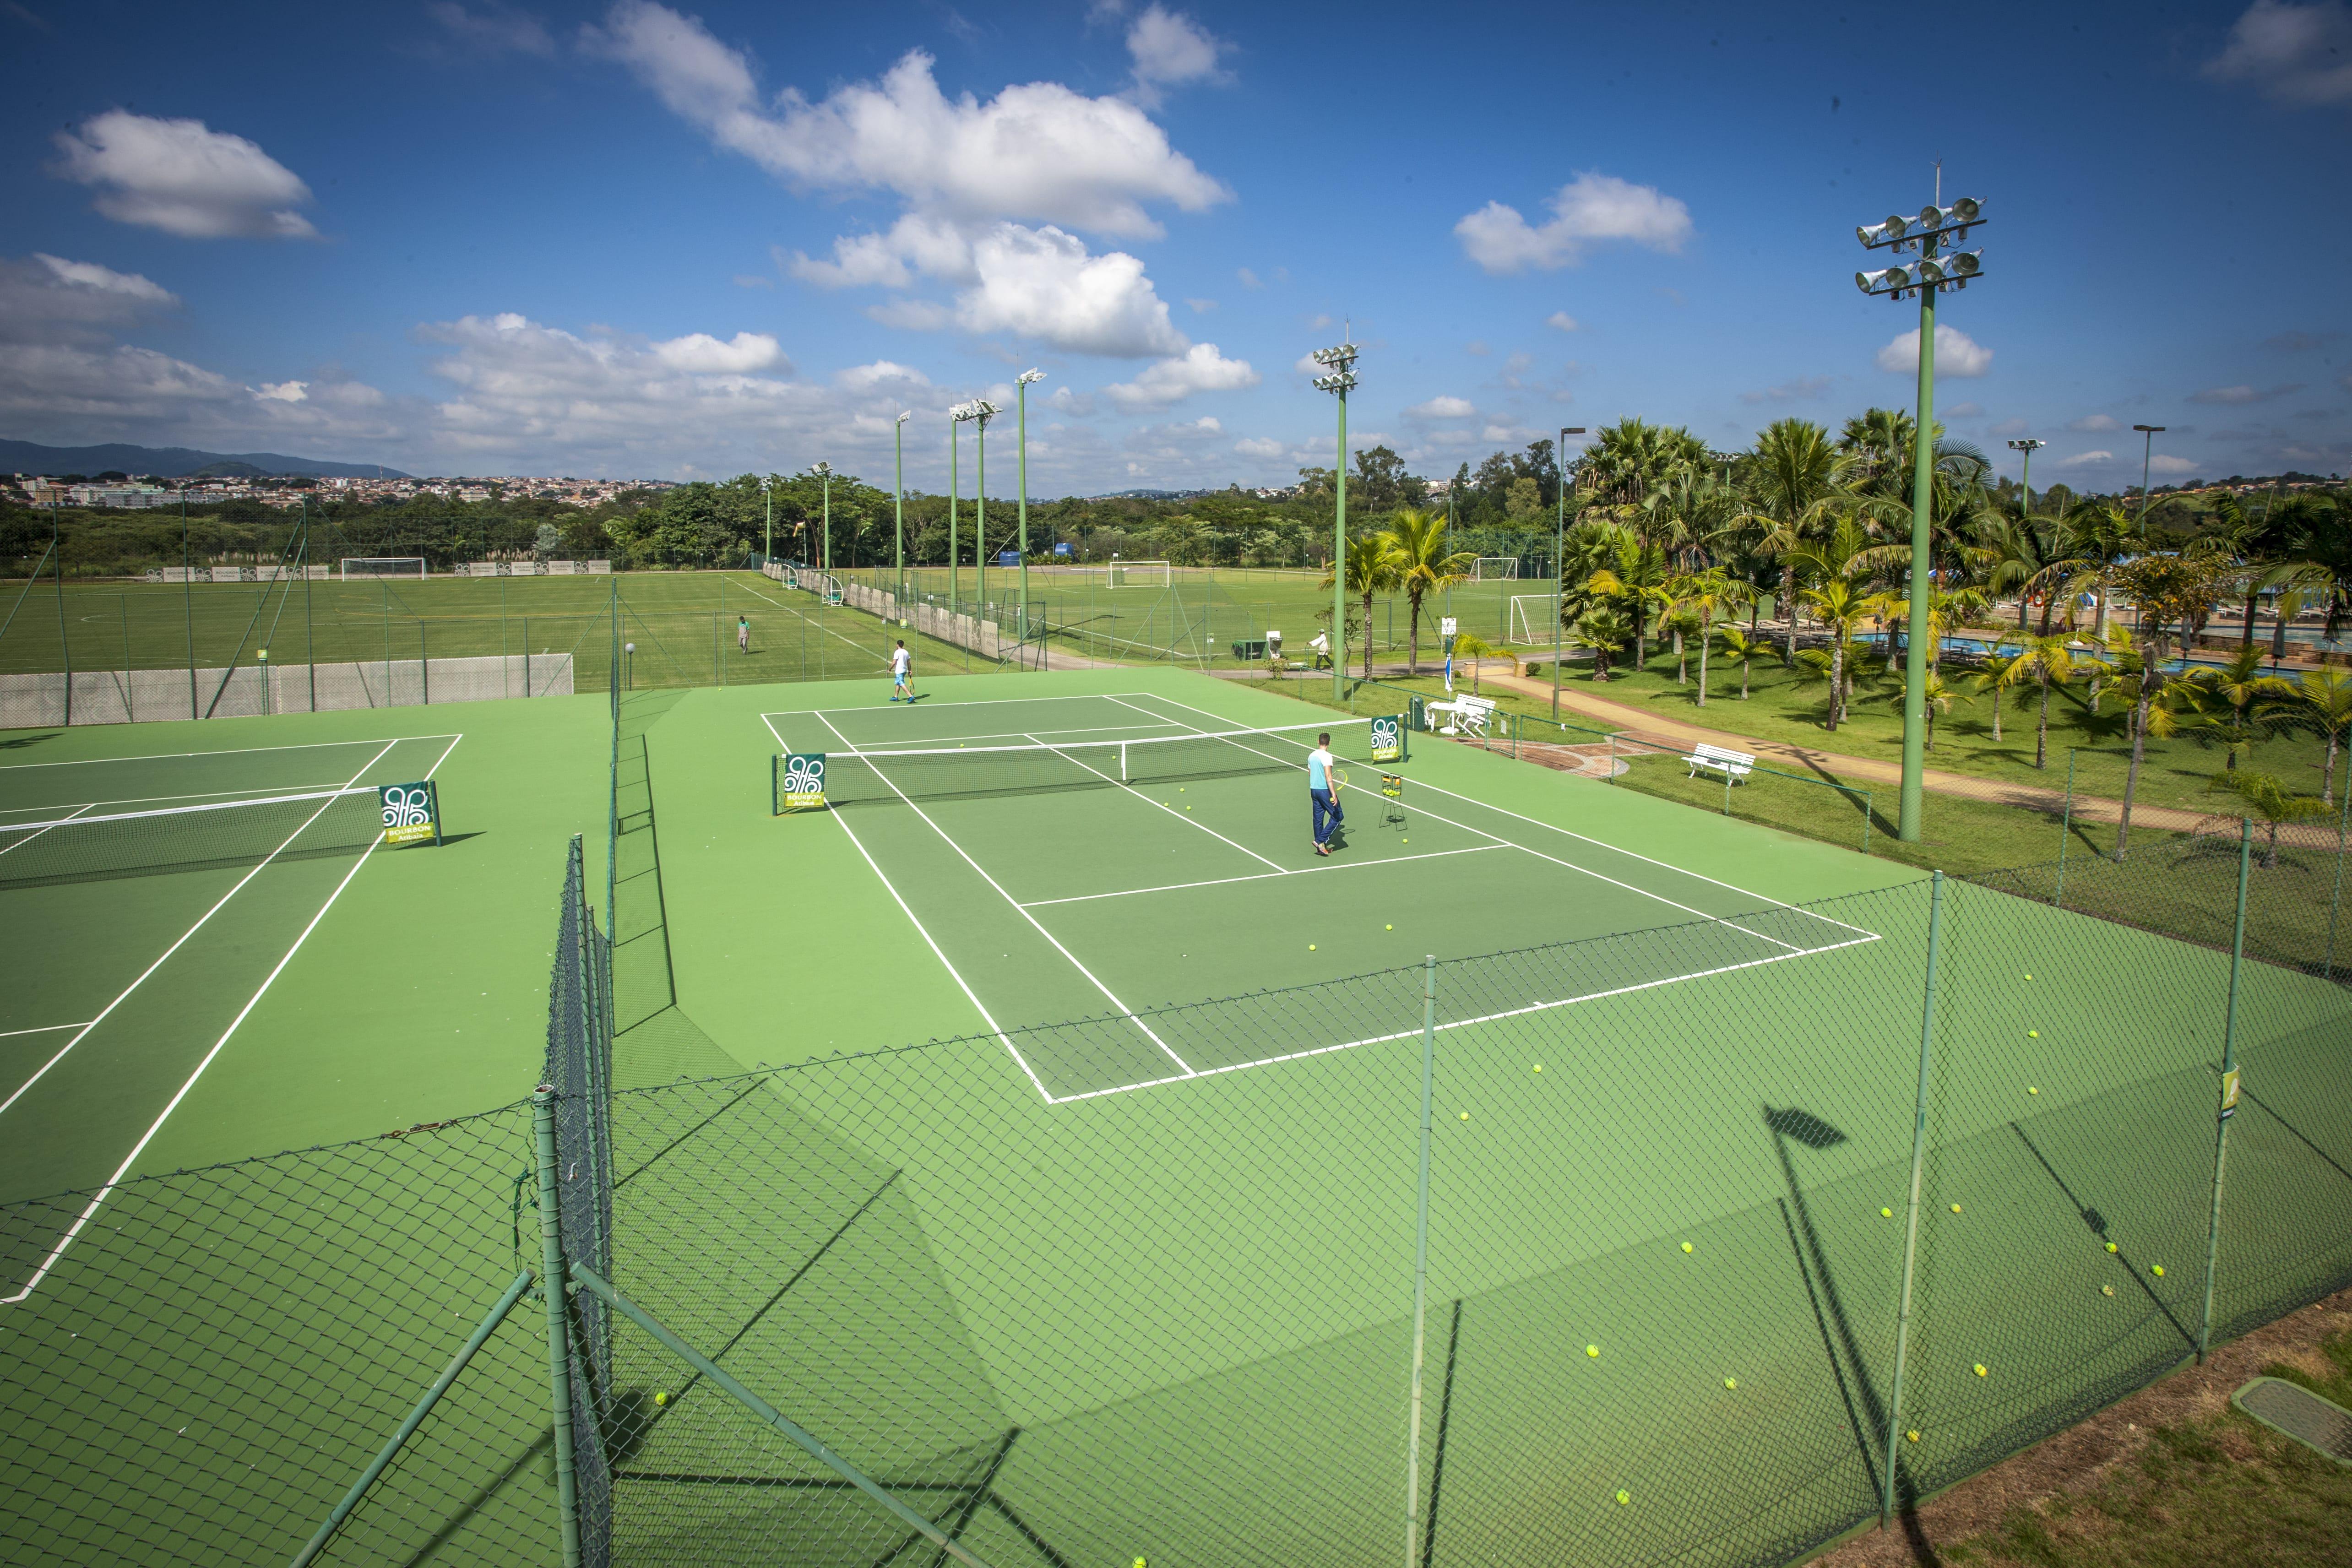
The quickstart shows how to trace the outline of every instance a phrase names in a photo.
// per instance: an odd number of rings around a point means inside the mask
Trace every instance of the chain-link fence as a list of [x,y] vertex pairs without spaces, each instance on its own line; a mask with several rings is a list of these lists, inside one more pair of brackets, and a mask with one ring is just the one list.
[[[325,1562],[558,1562],[693,1563],[1780,1563],[2015,1451],[2234,1334],[2352,1281],[2352,991],[2253,942],[2185,943],[2074,910],[1997,889],[1948,881],[1203,1003],[612,1092],[607,971],[575,851],[568,857],[541,1103],[388,1137],[0,1209],[13,1279],[40,1278],[0,1311],[6,1561],[290,1562],[324,1532]],[[1077,1061],[1139,1029],[1172,1041],[1246,1040],[1249,1066],[1055,1103],[1041,1097],[1023,1063]],[[564,1271],[553,1357],[539,1282]]]

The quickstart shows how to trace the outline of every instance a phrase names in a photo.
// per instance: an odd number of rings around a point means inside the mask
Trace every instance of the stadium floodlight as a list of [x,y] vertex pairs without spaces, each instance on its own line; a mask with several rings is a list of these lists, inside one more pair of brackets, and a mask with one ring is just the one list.
[[[1019,483],[1018,548],[1020,558],[1020,639],[1025,643],[1030,636],[1027,589],[1027,563],[1029,549],[1026,533],[1026,493],[1025,394],[1028,385],[1045,380],[1046,375],[1041,369],[1032,368],[1016,377],[1016,391],[1019,402],[1017,442]],[[1040,654],[1040,668],[1045,664]]]
[[[1898,300],[1916,294],[1920,309],[1911,538],[1898,838],[1915,843],[1920,837],[1924,795],[1927,662],[1930,643],[1931,503],[1935,468],[1933,402],[1936,298],[1941,290],[1963,288],[1981,274],[1982,252],[1948,249],[1947,240],[1964,241],[1970,227],[1984,221],[1982,200],[1960,196],[1946,205],[1941,197],[1938,165],[1937,200],[1922,208],[1915,220],[1893,214],[1879,225],[1858,226],[1855,232],[1864,248],[1914,249],[1916,262],[1854,273],[1856,287],[1867,296]],[[1893,1500],[1891,1473],[1882,1498],[1882,1514],[1890,1517]],[[1895,1458],[1890,1444],[1888,1464]]]
[[[1346,554],[1345,511],[1348,461],[1347,445],[1347,398],[1358,382],[1352,368],[1360,351],[1350,333],[1341,344],[1312,352],[1311,361],[1328,368],[1328,373],[1313,379],[1315,389],[1335,394],[1338,401],[1338,452],[1334,473],[1335,500],[1335,528],[1332,558],[1333,589],[1332,623],[1329,640],[1332,654],[1334,700],[1345,699],[1345,574]],[[1369,649],[1369,623],[1364,631]]]
[[1552,619],[1554,624],[1552,717],[1557,723],[1559,712],[1563,628],[1562,622],[1566,602],[1564,544],[1566,505],[1570,482],[1565,449],[1568,436],[1587,434],[1587,427],[1561,427],[1555,455],[1559,479],[1554,570],[1559,591]]
[[1000,412],[997,405],[983,398],[971,402],[971,417],[978,426],[978,451],[975,501],[976,515],[975,545],[978,577],[976,616],[985,615],[987,559],[985,531],[985,433],[987,422]]
[[2023,465],[2021,479],[2021,489],[2023,499],[2023,510],[2030,515],[2031,509],[2030,466],[2032,453],[2048,444],[2043,440],[2027,437],[2009,440],[2006,444],[2010,449],[2021,453]]
[[904,532],[903,520],[903,428],[911,417],[911,411],[902,411],[894,421],[894,567],[897,584],[895,599],[903,614],[905,593]]
[[830,520],[829,503],[830,481],[835,471],[829,462],[821,460],[811,465],[809,472],[821,479],[823,486],[823,525],[821,561],[823,570],[831,573],[830,549]]
[[959,612],[960,564],[959,517],[960,476],[960,426],[979,415],[971,402],[953,404],[948,411],[950,422],[950,592],[948,598],[948,610],[950,616]]
[[2144,519],[2149,497],[2149,483],[2153,434],[2164,432],[2168,427],[2139,423],[2132,425],[2133,431],[2145,434],[2142,495],[2137,516]]

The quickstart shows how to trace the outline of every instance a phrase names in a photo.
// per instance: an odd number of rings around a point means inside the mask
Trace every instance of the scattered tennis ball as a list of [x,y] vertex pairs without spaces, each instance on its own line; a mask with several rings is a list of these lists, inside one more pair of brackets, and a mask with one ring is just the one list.
[[1616,1500],[1620,1506],[1630,1504],[1630,1493],[1622,1489],[1616,1492]]
[[1893,1212],[1892,1207],[1882,1207],[1880,1213],[1883,1218],[1893,1218]]
[[1389,931],[1393,931],[1393,924],[1387,924],[1383,928]]
[[2024,976],[2024,979],[2029,982],[2032,980],[2033,977],[2029,973]]
[[2162,1277],[2165,1272],[2163,1266],[2159,1264],[2152,1265],[2152,1273],[2158,1277]]
[[2102,1294],[2108,1297],[2113,1297],[2116,1293],[2114,1288],[2110,1285],[2102,1287]]
[[2030,1030],[2027,1031],[2029,1039],[2039,1039],[2039,1030]]
[[1725,1380],[1725,1386],[1728,1389],[1736,1390],[1738,1385],[1735,1378],[1727,1377]]
[[1690,1254],[1695,1250],[1692,1242],[1685,1241],[1681,1244],[1681,1250],[1686,1254]]
[[654,1396],[654,1403],[658,1406],[666,1406],[669,1398],[667,1391],[659,1391]]
[[1920,1433],[1914,1428],[1906,1433],[1907,1439],[1915,1444],[1920,1440]]
[[1586,1353],[1589,1358],[1597,1358],[1600,1353],[1596,1344],[1587,1344]]
[[1141,1556],[1134,1558],[1133,1568],[1147,1568],[1147,1559]]
[[1950,1211],[1956,1214],[1962,1213],[1962,1206],[1957,1202],[1950,1205]]
[[1982,1364],[1976,1364],[1974,1367],[1975,1374],[1980,1377],[1988,1376],[1988,1368]]
[[1461,1113],[1459,1119],[1465,1122],[1469,1119],[1469,1113],[1465,1112]]
[[1308,951],[1312,952],[1317,950],[1317,945],[1310,943]]
[[2030,1095],[2038,1095],[2039,1092],[2038,1087],[2034,1086],[2029,1086],[2028,1092]]
[[1542,1071],[1542,1064],[1538,1062],[1532,1065],[1532,1071],[1538,1075]]
[[1188,812],[1192,811],[1192,808],[1188,804],[1185,809]]

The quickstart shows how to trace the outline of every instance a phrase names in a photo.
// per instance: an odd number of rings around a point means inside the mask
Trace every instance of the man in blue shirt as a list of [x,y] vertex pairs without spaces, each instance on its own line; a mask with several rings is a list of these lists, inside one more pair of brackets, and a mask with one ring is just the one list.
[[1317,747],[1307,758],[1315,852],[1325,857],[1331,853],[1330,838],[1344,820],[1333,771],[1335,758],[1329,748],[1330,737],[1328,732],[1318,734]]

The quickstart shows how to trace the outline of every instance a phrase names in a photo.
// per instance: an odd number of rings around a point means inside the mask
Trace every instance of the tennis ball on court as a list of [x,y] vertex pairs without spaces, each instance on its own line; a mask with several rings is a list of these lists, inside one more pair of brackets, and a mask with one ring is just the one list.
[[2032,1086],[2029,1086],[2028,1092],[2030,1095],[2038,1095],[2039,1092],[2038,1087]]
[[1893,1214],[1891,1207],[1882,1207],[1880,1213],[1883,1218],[1892,1218]]
[[1622,1489],[1616,1492],[1616,1500],[1622,1507],[1630,1503],[1630,1493]]
[[1915,1444],[1920,1440],[1920,1433],[1914,1428],[1906,1433],[1907,1439]]
[[1192,808],[1188,804],[1185,810],[1189,812],[1192,810]]
[[1542,1071],[1542,1064],[1538,1062],[1532,1065],[1532,1072],[1538,1074]]
[[1725,1386],[1728,1389],[1736,1390],[1738,1386],[1736,1379],[1727,1377],[1725,1381]]
[[2115,1295],[2115,1289],[2110,1285],[2102,1287],[2102,1292],[2104,1296],[2112,1297]]
[[1982,1364],[1976,1364],[1974,1367],[1975,1374],[1981,1378],[1989,1375],[1987,1367]]
[[1384,925],[1384,929],[1390,931],[1393,930],[1393,924],[1388,924]]
[[669,1398],[669,1394],[666,1391],[660,1391],[654,1396],[654,1403],[658,1406],[666,1406]]
[[2029,1039],[2039,1039],[2039,1030],[2030,1030],[2027,1031]]
[[1465,1112],[1461,1113],[1459,1119],[1465,1122],[1469,1119],[1469,1113]]
[[1950,1211],[1956,1214],[1962,1213],[1962,1206],[1957,1202],[1950,1205]]
[[1141,1556],[1134,1558],[1133,1568],[1147,1568],[1147,1559]]
[[2159,1264],[2156,1265],[2152,1265],[2152,1271],[2155,1276],[2158,1277],[2162,1277],[2165,1271],[2162,1265]]
[[2118,1248],[2117,1244],[2111,1241],[2105,1242],[2105,1249],[2108,1253],[2113,1254],[2118,1252]]
[[2024,980],[2031,982],[2034,977],[2029,973],[2024,976]]
[[1317,950],[1317,945],[1309,943],[1309,951],[1312,952]]
[[1681,1244],[1681,1250],[1686,1254],[1690,1254],[1695,1250],[1692,1243],[1686,1241]]
[[1596,1344],[1587,1344],[1586,1353],[1589,1358],[1597,1358],[1600,1353]]

